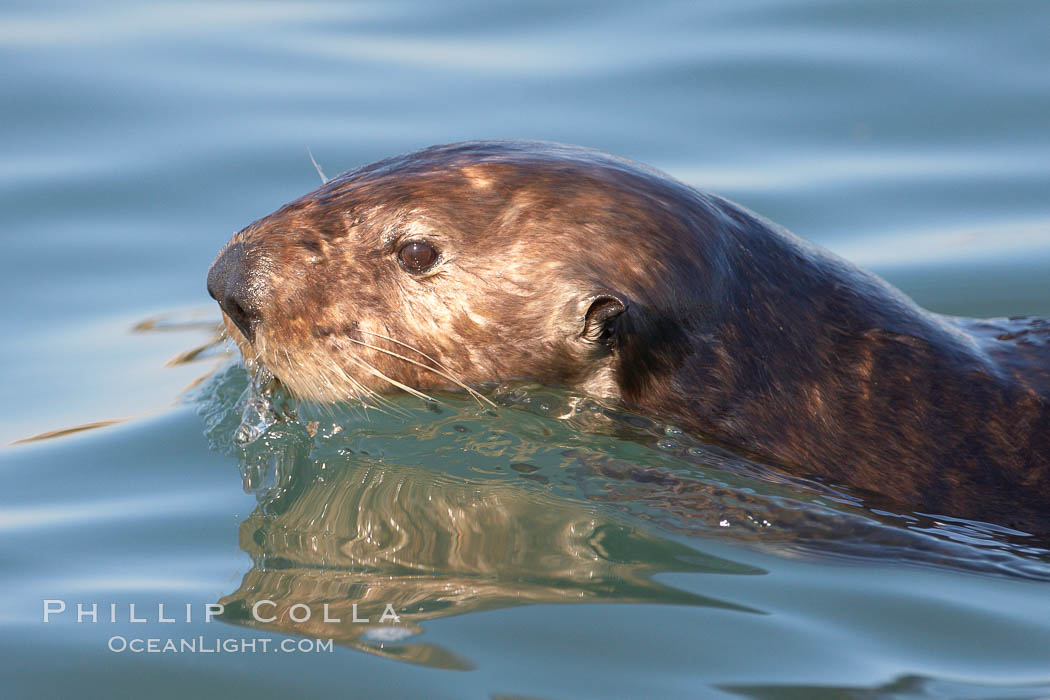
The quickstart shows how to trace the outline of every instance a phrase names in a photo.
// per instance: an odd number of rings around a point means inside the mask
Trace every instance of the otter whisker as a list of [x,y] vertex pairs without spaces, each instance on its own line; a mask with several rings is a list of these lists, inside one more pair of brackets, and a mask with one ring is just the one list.
[[[347,397],[356,399],[360,402],[363,408],[372,408],[382,413],[395,417],[407,418],[410,414],[372,389],[368,388],[339,365],[335,365],[334,368],[342,382],[348,383],[357,394]],[[335,385],[330,377],[325,376],[324,380],[331,390],[332,395],[338,395],[341,391]],[[347,359],[356,360],[352,356]],[[384,407],[390,410],[383,410]]]
[[448,373],[424,364],[400,354],[353,338],[347,338],[352,342],[388,355],[395,357],[432,372],[452,382],[466,391],[480,404],[484,400],[494,407],[496,406],[493,402],[452,375]]
[[[333,369],[338,373],[340,383],[339,387],[329,373],[321,373],[315,380],[324,385],[324,389],[320,393],[331,398],[340,397],[357,400],[363,409],[370,408],[369,399],[375,397],[375,393],[365,387],[353,377],[336,364]],[[334,411],[329,404],[327,408],[331,416],[335,417]],[[285,348],[285,353],[291,365],[290,356]],[[368,420],[367,411],[363,411],[363,416]],[[349,394],[347,393],[346,384],[351,388]],[[355,412],[357,408],[355,404],[354,408]]]
[[360,329],[359,332],[368,334],[391,342],[417,353],[428,360],[434,363],[439,367],[444,370],[452,372],[447,366],[429,355],[409,344],[404,342],[382,334]]
[[308,146],[308,152],[311,162],[315,168],[322,181],[322,184],[326,184],[331,179],[326,176],[321,167],[314,157],[310,148]]
[[[379,333],[365,330],[359,331],[391,342],[417,353],[427,359],[449,374],[444,376],[466,390],[477,400],[483,400],[495,408],[499,408],[496,404],[486,397],[475,390],[467,386],[454,376],[450,368],[434,358],[415,347],[407,343]],[[426,368],[434,372],[433,368]]]
[[[336,386],[332,378],[326,374],[321,374],[316,380],[326,388],[322,392],[312,391],[300,391],[301,398],[312,400],[321,405],[331,418],[335,419],[335,412],[332,406],[324,401],[322,397],[326,394],[331,397],[338,396],[346,391]],[[377,406],[371,406],[368,401],[371,396],[375,396],[375,392],[369,390],[352,377],[337,367],[339,371],[344,384],[349,384],[356,393],[348,397],[359,400],[363,408],[371,407],[380,410]],[[278,351],[284,355],[285,366],[289,373],[293,374],[302,366],[301,362],[293,360],[288,347],[281,347]],[[262,356],[264,348],[260,347],[257,354]],[[369,420],[366,410],[362,415]],[[358,406],[353,406],[355,413]]]
[[[360,402],[364,409],[371,408],[381,413],[393,417],[408,418],[409,412],[405,411],[389,400],[383,397],[375,391],[365,386],[359,381],[346,372],[343,368],[339,367],[338,370],[341,376],[358,391],[360,395],[356,397]],[[369,399],[373,400],[375,403],[369,405]],[[385,406],[388,410],[384,410],[383,406]]]
[[376,368],[364,361],[353,357],[346,358],[360,366],[379,378],[404,391],[425,401],[432,401],[436,403],[440,403],[435,399],[424,393],[389,377]]

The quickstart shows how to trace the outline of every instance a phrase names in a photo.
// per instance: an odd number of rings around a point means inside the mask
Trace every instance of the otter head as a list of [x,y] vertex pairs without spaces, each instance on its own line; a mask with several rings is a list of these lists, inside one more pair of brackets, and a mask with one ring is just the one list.
[[647,324],[638,316],[681,301],[681,276],[695,273],[694,250],[680,216],[668,203],[694,191],[658,174],[590,150],[522,142],[478,142],[433,148],[380,162],[346,173],[239,232],[222,251],[208,273],[208,290],[221,306],[226,327],[246,358],[264,364],[295,396],[320,401],[361,399],[396,388],[415,391],[520,378],[573,387],[610,398],[620,395],[619,358],[632,334],[642,333]]

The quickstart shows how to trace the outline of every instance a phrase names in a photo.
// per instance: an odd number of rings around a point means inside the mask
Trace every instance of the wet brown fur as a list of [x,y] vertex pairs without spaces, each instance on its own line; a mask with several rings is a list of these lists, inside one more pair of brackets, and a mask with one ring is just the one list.
[[[878,278],[802,240],[731,202],[697,191],[659,172],[588,149],[530,142],[455,143],[389,159],[347,173],[249,226],[233,238],[246,246],[254,289],[265,311],[252,345],[227,321],[245,356],[258,359],[300,397],[330,402],[385,392],[395,383],[423,391],[451,386],[450,375],[468,384],[520,378],[577,387],[767,456],[795,471],[866,491],[924,510],[1050,533],[1050,324],[1038,319],[967,320],[930,314]],[[588,305],[600,293],[622,299],[628,308],[615,322],[607,345],[582,337]],[[420,239],[437,246],[442,257],[432,271],[415,276],[395,260],[399,242]]]

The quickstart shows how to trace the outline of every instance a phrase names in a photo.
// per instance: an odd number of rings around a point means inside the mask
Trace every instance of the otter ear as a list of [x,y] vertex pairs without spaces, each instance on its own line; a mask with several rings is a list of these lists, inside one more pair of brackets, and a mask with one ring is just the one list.
[[619,318],[628,308],[628,303],[626,299],[618,295],[607,293],[601,293],[589,298],[584,320],[584,327],[580,337],[589,342],[607,346],[611,346],[614,341]]

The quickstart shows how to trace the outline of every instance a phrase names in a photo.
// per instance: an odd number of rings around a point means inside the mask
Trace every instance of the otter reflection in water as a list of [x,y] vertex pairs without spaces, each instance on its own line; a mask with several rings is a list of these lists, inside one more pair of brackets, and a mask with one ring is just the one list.
[[[505,478],[464,478],[422,467],[355,456],[311,460],[293,450],[282,450],[280,485],[240,527],[240,545],[254,560],[237,591],[219,601],[226,607],[222,620],[286,633],[311,636],[406,661],[452,669],[471,668],[470,662],[439,646],[411,639],[424,621],[454,615],[536,603],[633,602],[712,606],[747,612],[746,607],[666,587],[649,578],[659,571],[756,575],[761,570],[710,556],[619,521],[592,504],[558,496],[510,468]],[[400,619],[390,620],[391,609]]]

